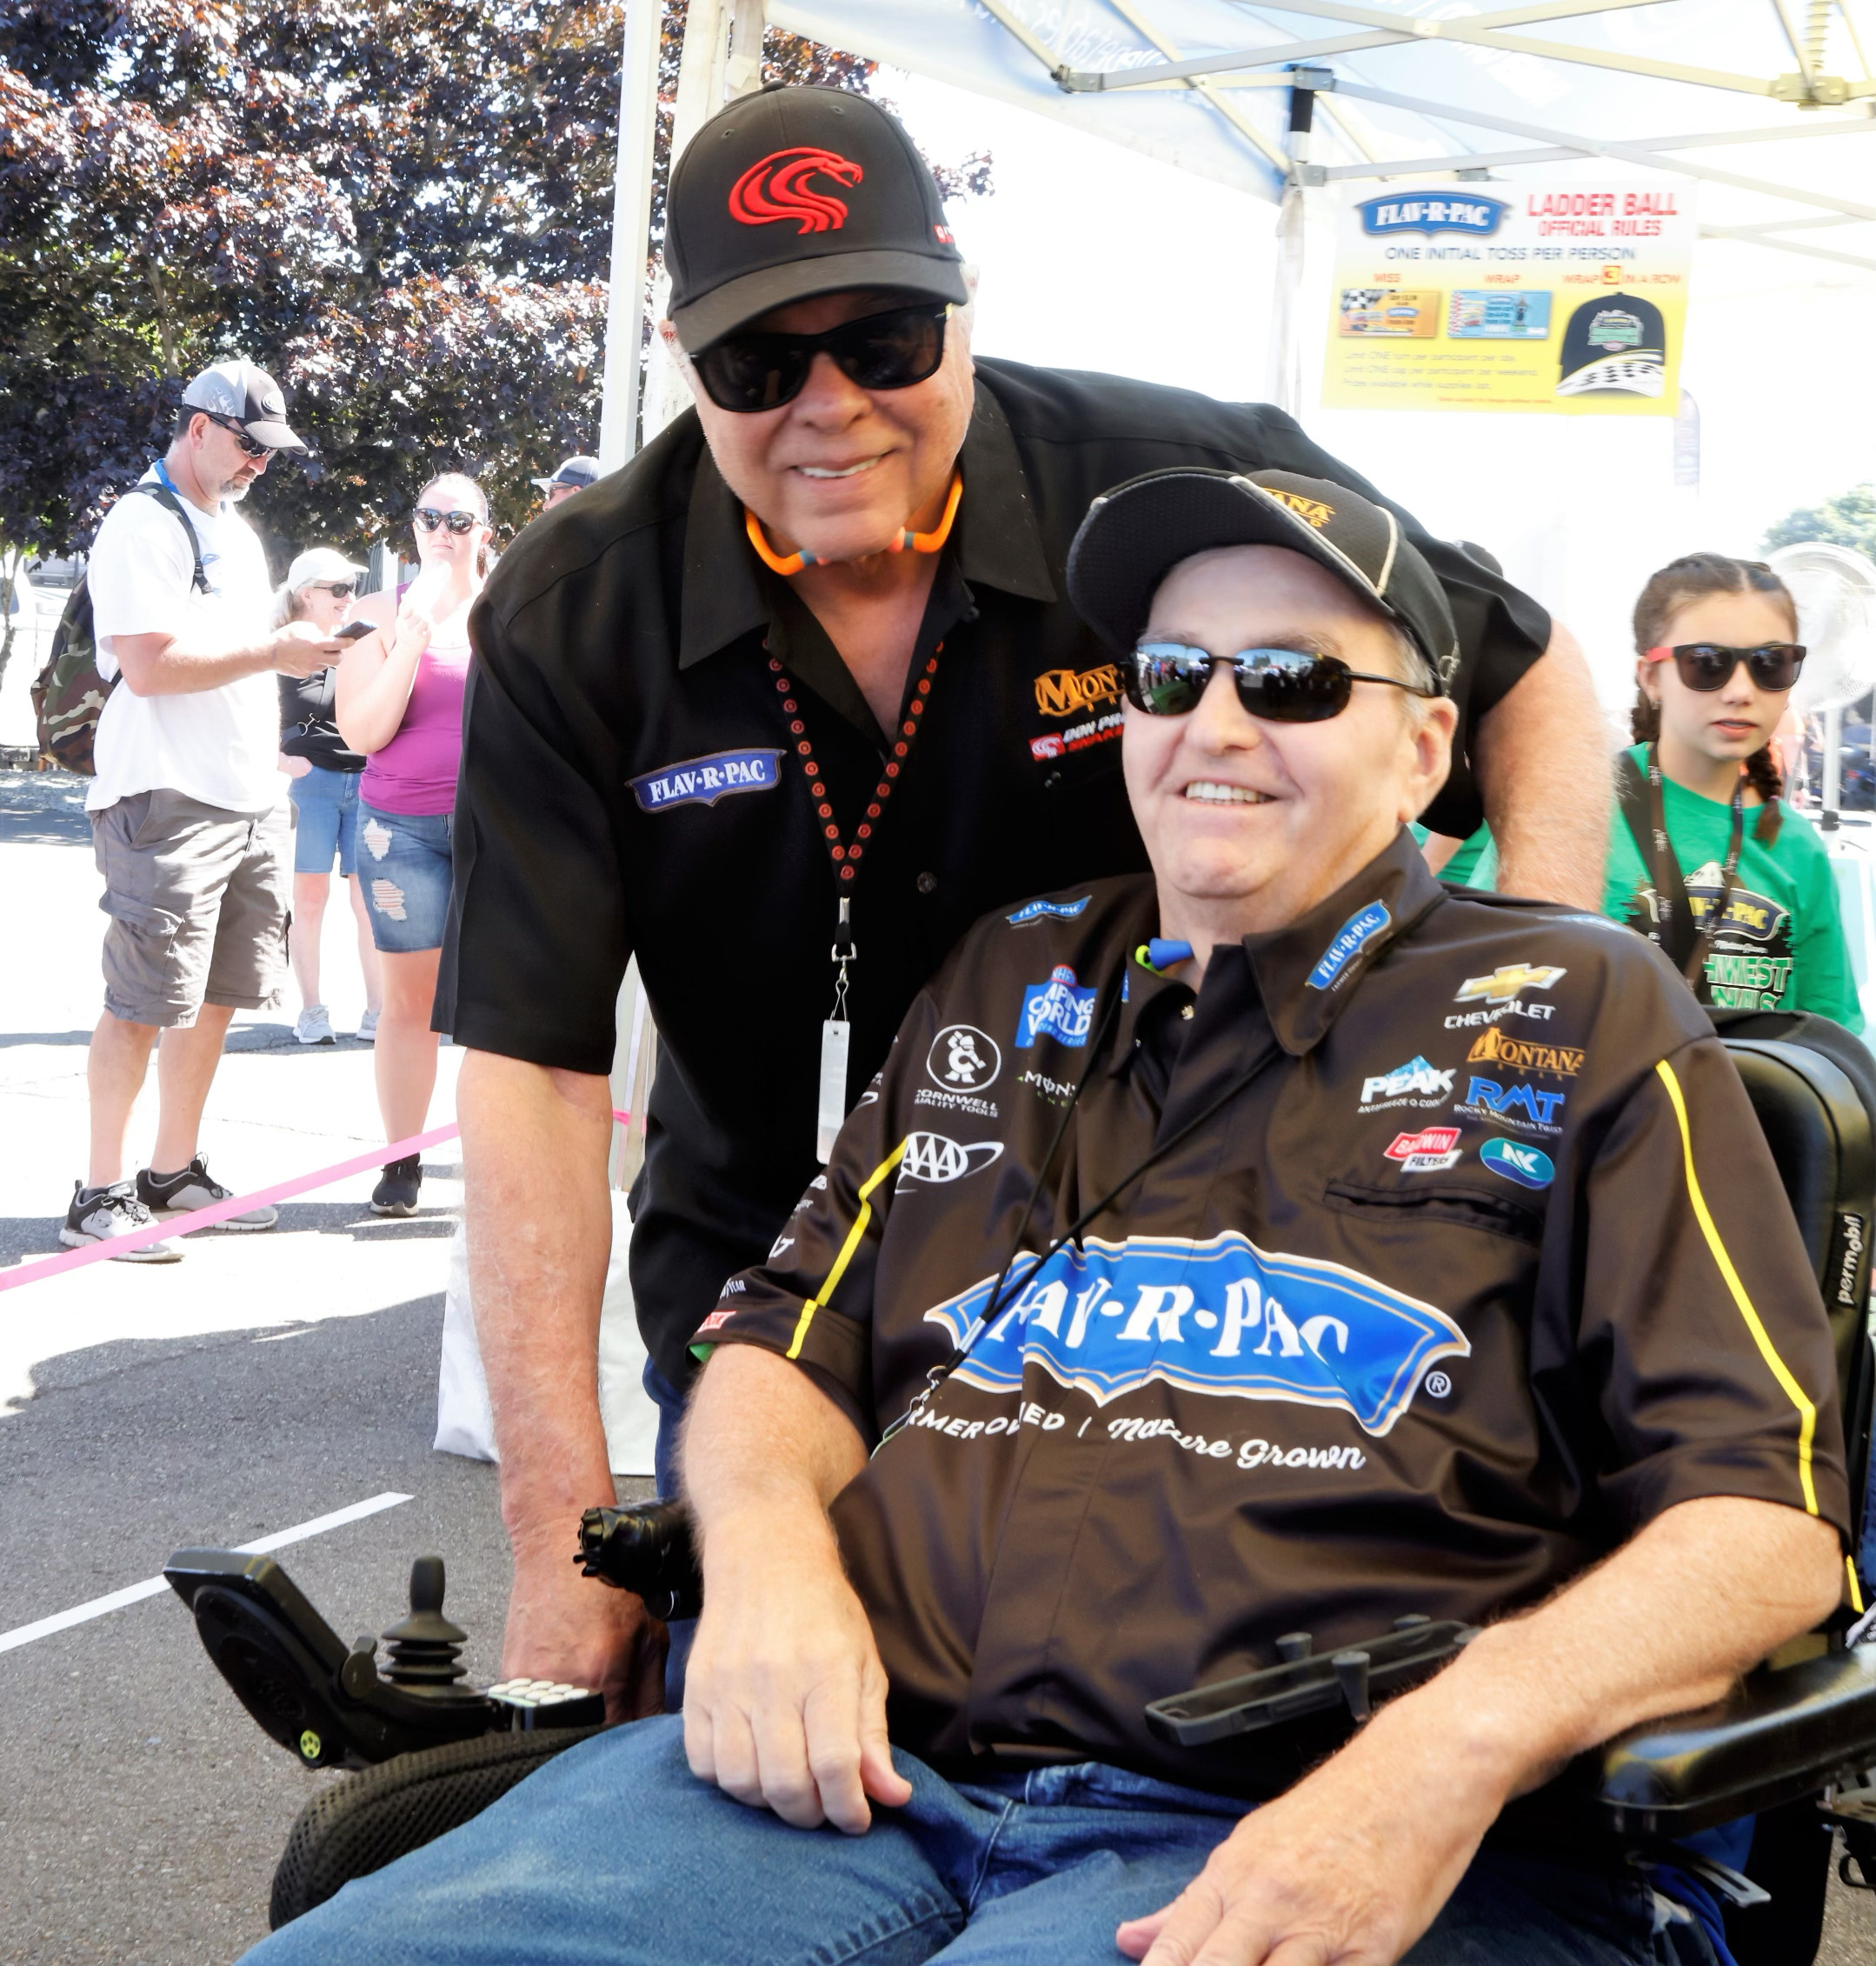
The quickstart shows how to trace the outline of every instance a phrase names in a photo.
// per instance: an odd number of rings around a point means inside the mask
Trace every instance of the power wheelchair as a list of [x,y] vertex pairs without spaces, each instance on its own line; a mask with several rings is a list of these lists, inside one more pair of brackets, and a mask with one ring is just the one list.
[[[185,1549],[172,1556],[164,1576],[191,1610],[209,1655],[256,1723],[308,1767],[355,1769],[314,1796],[296,1823],[273,1880],[269,1921],[276,1929],[363,1876],[466,1822],[540,1766],[602,1725],[599,1696],[582,1689],[511,1681],[481,1691],[462,1683],[461,1630],[442,1616],[442,1562],[420,1557],[413,1569],[410,1616],[389,1630],[383,1672],[369,1636],[346,1648],[271,1557]],[[1728,1943],[1741,1966],[1811,1966],[1819,1942],[1834,1834],[1844,1836],[1843,1881],[1876,1889],[1876,1620],[1864,1642],[1847,1645],[1851,1613],[1783,1649],[1712,1708],[1646,1725],[1582,1757],[1537,1799],[1558,1829],[1612,1836],[1642,1849],[1748,1816],[1759,1819],[1745,1876],[1707,1870],[1724,1895]],[[1832,1325],[1864,1576],[1876,1569],[1876,1523],[1864,1523],[1876,1362],[1870,1316],[1871,1223],[1876,1207],[1876,1070],[1850,1035],[1813,1017],[1717,1019],[1760,1120],[1818,1276]],[[1148,1721],[1163,1737],[1228,1755],[1235,1740],[1276,1728],[1323,1753],[1366,1717],[1372,1698],[1424,1679],[1471,1636],[1464,1628],[1409,1619],[1364,1645],[1317,1656],[1307,1633],[1287,1636],[1274,1663],[1244,1678],[1156,1700]],[[695,1616],[702,1597],[686,1518],[674,1504],[589,1510],[576,1560],[589,1576],[636,1593],[661,1619]]]

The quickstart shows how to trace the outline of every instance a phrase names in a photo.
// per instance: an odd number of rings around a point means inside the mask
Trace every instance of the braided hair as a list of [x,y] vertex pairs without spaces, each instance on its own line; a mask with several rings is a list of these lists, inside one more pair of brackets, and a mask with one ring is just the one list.
[[[1698,552],[1678,558],[1650,576],[1638,598],[1632,620],[1637,656],[1658,645],[1669,621],[1690,601],[1710,596],[1757,594],[1775,597],[1789,614],[1796,635],[1796,604],[1781,579],[1766,563],[1736,559],[1713,552]],[[1768,845],[1776,840],[1783,816],[1779,803],[1784,780],[1768,744],[1753,752],[1744,763],[1747,782],[1763,803],[1753,830],[1754,838]],[[1654,743],[1660,736],[1660,705],[1638,685],[1637,698],[1630,716],[1632,737],[1636,743]]]

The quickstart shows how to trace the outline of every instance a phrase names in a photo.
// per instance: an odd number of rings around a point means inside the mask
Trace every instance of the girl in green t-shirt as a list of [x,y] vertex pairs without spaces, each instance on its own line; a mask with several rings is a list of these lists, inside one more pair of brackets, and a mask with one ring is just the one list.
[[1613,817],[1602,912],[1657,940],[1689,970],[1701,1001],[1713,1008],[1812,1010],[1860,1033],[1861,1016],[1829,860],[1813,829],[1782,803],[1782,778],[1770,746],[1802,661],[1793,598],[1766,564],[1703,553],[1680,558],[1649,579],[1634,609],[1639,692],[1631,723],[1636,743],[1620,763],[1625,791]]

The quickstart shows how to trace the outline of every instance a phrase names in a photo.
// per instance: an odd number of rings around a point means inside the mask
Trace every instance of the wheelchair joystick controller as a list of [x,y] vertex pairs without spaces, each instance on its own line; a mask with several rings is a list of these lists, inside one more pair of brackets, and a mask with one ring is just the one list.
[[409,1616],[382,1634],[389,1649],[383,1677],[394,1684],[422,1696],[453,1691],[454,1683],[465,1677],[467,1669],[459,1662],[467,1632],[442,1616],[445,1586],[445,1568],[442,1556],[419,1556],[412,1565],[409,1586]]

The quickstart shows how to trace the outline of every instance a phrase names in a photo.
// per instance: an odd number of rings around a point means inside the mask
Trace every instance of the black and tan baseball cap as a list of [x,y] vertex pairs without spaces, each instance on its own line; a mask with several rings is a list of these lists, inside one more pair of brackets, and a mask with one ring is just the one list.
[[213,365],[195,376],[183,392],[182,405],[241,423],[253,441],[274,450],[304,450],[308,447],[286,423],[283,393],[275,379],[249,361],[236,357]]
[[897,119],[865,96],[837,90],[775,84],[731,104],[702,128],[678,160],[669,190],[665,257],[672,282],[670,317],[684,348],[698,351],[772,308],[822,294],[853,288],[888,287],[963,306],[969,299],[961,263],[932,173]]
[[1241,475],[1221,469],[1179,466],[1132,478],[1094,501],[1071,544],[1066,577],[1074,607],[1112,650],[1123,654],[1134,647],[1159,585],[1175,565],[1201,552],[1235,545],[1260,544],[1289,548],[1315,560],[1405,629],[1428,659],[1443,690],[1450,681],[1458,656],[1456,630],[1440,581],[1389,510],[1338,484],[1274,470]]

